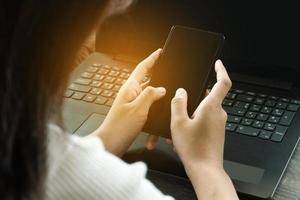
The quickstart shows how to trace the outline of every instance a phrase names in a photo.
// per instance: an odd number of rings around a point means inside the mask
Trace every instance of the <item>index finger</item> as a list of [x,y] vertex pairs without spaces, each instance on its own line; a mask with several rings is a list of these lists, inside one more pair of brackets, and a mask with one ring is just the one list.
[[223,101],[225,97],[230,89],[232,84],[227,72],[221,60],[217,60],[215,64],[215,69],[217,76],[217,82],[213,87],[207,97],[208,99],[212,99],[218,104],[222,104]]
[[131,74],[129,78],[137,80],[140,83],[142,83],[144,78],[146,75],[152,68],[156,63],[161,53],[162,49],[158,49],[145,59],[137,65],[137,66]]

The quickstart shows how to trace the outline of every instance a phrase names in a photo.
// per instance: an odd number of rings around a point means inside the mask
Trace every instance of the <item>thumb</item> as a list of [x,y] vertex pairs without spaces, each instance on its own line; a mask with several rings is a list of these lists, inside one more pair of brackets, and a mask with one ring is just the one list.
[[134,102],[139,106],[141,106],[146,110],[144,111],[148,111],[153,103],[158,100],[164,96],[166,92],[165,88],[161,87],[155,88],[151,86],[147,86],[136,99]]
[[176,123],[182,120],[188,119],[189,117],[187,111],[187,92],[182,88],[178,88],[180,89],[177,89],[176,93],[171,103],[171,124],[174,123]]

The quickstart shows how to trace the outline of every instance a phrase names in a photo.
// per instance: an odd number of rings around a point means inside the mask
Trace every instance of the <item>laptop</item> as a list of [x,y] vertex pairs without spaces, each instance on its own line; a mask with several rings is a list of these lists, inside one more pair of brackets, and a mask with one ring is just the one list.
[[[107,21],[102,27],[97,36],[97,53],[93,54],[75,69],[70,80],[69,86],[65,94],[64,109],[65,128],[71,133],[81,136],[87,135],[100,126],[111,106],[120,88],[129,76],[136,64],[157,48],[162,47],[170,29],[173,24],[188,26],[222,33],[227,37],[221,58],[224,62],[234,84],[223,103],[224,108],[228,114],[228,120],[226,126],[226,137],[224,157],[224,167],[231,178],[241,198],[250,198],[272,199],[298,142],[300,134],[300,63],[297,59],[300,42],[299,31],[294,28],[300,16],[292,2],[277,3],[273,1],[214,1],[207,1],[152,0],[139,2],[128,13],[117,16]],[[123,159],[129,162],[140,160],[145,161],[150,169],[187,179],[181,162],[171,146],[159,140],[157,148],[153,151],[146,151],[143,144],[147,134],[142,132]]]

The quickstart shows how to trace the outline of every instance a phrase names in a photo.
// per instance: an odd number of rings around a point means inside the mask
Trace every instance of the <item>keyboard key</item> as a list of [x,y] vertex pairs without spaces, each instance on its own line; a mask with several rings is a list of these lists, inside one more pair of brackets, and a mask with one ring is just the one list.
[[235,90],[234,91],[234,92],[239,94],[243,94],[245,92],[242,90],[237,89]]
[[260,113],[260,115],[259,113],[256,119],[259,120],[264,121],[268,119],[268,115]]
[[271,116],[270,116],[268,120],[268,122],[272,123],[276,123],[275,124],[279,122],[280,118],[281,117]]
[[236,133],[237,132],[245,135],[252,136],[257,136],[259,133],[259,129],[254,128],[246,126],[238,126]]
[[114,99],[109,99],[105,104],[105,105],[110,106],[112,106]]
[[279,102],[276,104],[276,108],[281,109],[286,109],[288,104],[283,102]]
[[226,123],[226,128],[225,126],[226,131],[233,131],[231,132],[235,131],[235,130],[237,126],[236,124],[228,123]]
[[69,89],[76,91],[82,92],[86,92],[86,93],[90,91],[91,89],[91,87],[89,86],[80,85],[76,84],[71,84],[69,87]]
[[232,93],[229,92],[226,96],[226,98],[231,99],[235,99],[237,95],[238,94]]
[[121,70],[126,73],[130,73],[131,71],[131,70],[126,68],[122,68]]
[[114,66],[111,68],[116,71],[120,71],[121,69],[121,68]]
[[252,96],[242,95],[238,95],[237,97],[237,101],[238,100],[250,103],[251,102],[252,102],[254,98]]
[[272,141],[277,142],[281,142],[284,136],[279,133],[276,133],[276,132],[272,135],[271,140]]
[[295,104],[300,105],[300,100],[291,100],[291,103]]
[[278,109],[274,109],[272,113],[274,115],[278,116],[282,116],[282,115],[284,112],[284,110]]
[[262,106],[253,104],[250,108],[251,111],[259,112],[261,108],[261,107]]
[[91,81],[90,79],[79,78],[75,80],[75,83],[83,85],[88,85],[92,82]]
[[240,123],[240,122],[242,118],[237,116],[233,116],[229,115],[227,121],[230,122],[236,123]]
[[254,123],[252,125],[253,127],[258,128],[262,128],[264,126],[264,122],[258,121],[254,121]]
[[244,125],[250,126],[253,122],[255,120],[245,118],[245,119],[242,120],[241,124]]
[[276,130],[273,134],[271,138],[272,141],[277,142],[281,142],[287,130],[287,127],[279,126],[276,128]]
[[276,130],[275,132],[279,132],[283,134],[285,134],[287,131],[288,127],[277,125]]
[[89,79],[93,77],[93,74],[88,72],[83,72],[85,73],[82,73],[81,77],[84,78],[85,78]]
[[274,100],[275,100],[275,101],[279,99],[278,97],[274,96],[269,96],[269,99]]
[[102,67],[106,69],[111,69],[113,67],[108,65],[103,65]]
[[287,110],[296,112],[299,108],[299,105],[294,105],[292,104],[288,106],[287,109]]
[[233,101],[232,100],[224,99],[223,104],[221,105],[228,106],[232,106],[233,105]]
[[106,76],[108,77],[105,77],[104,82],[111,83],[112,83],[117,79],[115,78],[110,76]]
[[104,75],[95,74],[95,77],[94,75],[93,79],[98,81],[102,81],[105,77]]
[[95,101],[94,103],[101,105],[104,105],[108,99],[104,97],[98,96]]
[[241,108],[231,107],[224,106],[224,110],[228,113],[227,114],[231,115],[244,116],[246,112],[246,109]]
[[120,90],[121,86],[117,85],[115,85],[112,90],[116,92],[118,92]]
[[292,121],[295,114],[294,112],[285,111],[282,117],[281,118],[281,119],[279,123],[282,125],[289,126],[291,122]]
[[115,82],[115,84],[122,85],[126,82],[126,80],[118,78]]
[[98,81],[92,81],[92,84],[91,82],[90,86],[99,88],[102,84],[102,82]]
[[252,119],[254,119],[257,115],[257,113],[255,112],[250,111],[246,113],[246,117]]
[[103,75],[105,75],[109,73],[109,70],[107,69],[102,68],[100,69],[99,70],[97,73]]
[[263,108],[262,106],[261,112],[263,113],[268,114],[272,112],[272,108],[264,106]]
[[83,99],[84,101],[89,102],[93,102],[95,100],[96,96],[94,95],[87,94]]
[[270,131],[274,131],[276,127],[276,125],[275,124],[267,123],[264,125],[264,129]]
[[95,67],[99,68],[103,66],[104,65],[97,63],[92,64],[93,67]]
[[247,109],[249,108],[250,104],[248,103],[237,101],[234,105],[233,107],[235,107]]
[[266,106],[270,107],[274,107],[276,105],[276,101],[271,100],[267,100],[265,103]]
[[114,96],[113,95],[113,91],[108,90],[104,90],[101,94],[101,96],[108,97]]
[[94,95],[99,95],[103,90],[98,88],[94,88],[89,92]]
[[246,95],[255,96],[256,94],[257,93],[251,92],[246,92]]
[[258,94],[258,97],[262,98],[266,98],[268,96],[265,94]]
[[109,74],[110,76],[117,77],[120,73],[121,72],[115,71],[110,71]]
[[81,100],[85,95],[84,93],[76,92],[72,95],[72,98],[77,100]]
[[112,89],[114,85],[109,83],[105,83],[100,87],[103,89],[107,90],[111,90]]
[[266,139],[270,139],[272,134],[272,132],[263,130],[261,132],[260,130],[259,138]]
[[92,67],[88,67],[87,70],[88,72],[93,73],[97,72],[98,70],[98,68],[96,67],[90,66]]
[[130,75],[131,74],[127,73],[123,72],[124,73],[121,73],[119,77],[124,79],[128,79]]
[[255,104],[259,104],[260,105],[264,104],[265,100],[266,99],[260,98],[256,98],[254,101]]
[[283,102],[288,103],[290,100],[286,98],[280,98],[279,100]]
[[67,90],[66,90],[64,94],[64,97],[68,98],[72,96],[74,92],[75,91]]

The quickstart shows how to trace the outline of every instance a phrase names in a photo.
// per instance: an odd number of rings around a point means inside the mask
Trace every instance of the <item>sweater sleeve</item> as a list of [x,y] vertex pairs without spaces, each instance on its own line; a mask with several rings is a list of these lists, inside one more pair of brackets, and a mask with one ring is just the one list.
[[114,200],[129,199],[138,200],[142,199],[145,200],[151,199],[162,200],[170,200],[174,198],[166,196],[159,191],[145,176],[147,168],[145,164],[141,162],[131,164],[127,164],[119,158],[106,151],[100,139],[96,137],[81,138],[62,133],[59,128],[52,125],[52,131],[50,131],[48,136],[49,140],[48,145],[48,173],[46,185],[46,199],[87,199],[91,200],[96,199]]

